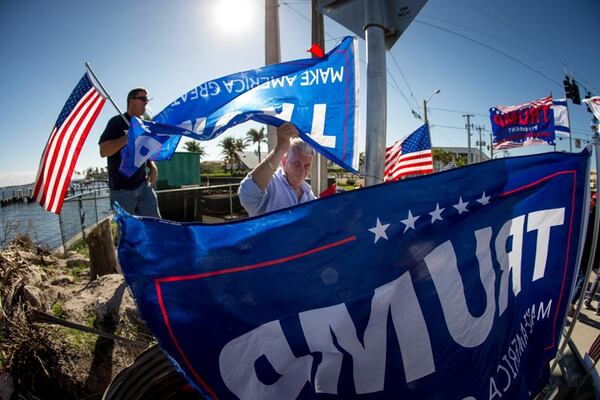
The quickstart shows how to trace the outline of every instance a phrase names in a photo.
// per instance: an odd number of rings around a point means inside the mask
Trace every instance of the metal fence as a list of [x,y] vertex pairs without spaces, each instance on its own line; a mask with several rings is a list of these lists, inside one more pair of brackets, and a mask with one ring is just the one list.
[[[222,185],[195,187],[157,191],[160,207],[164,218],[179,221],[201,221],[209,223],[222,222],[226,220],[245,216],[237,197],[237,189],[239,183]],[[77,240],[85,236],[87,231],[105,218],[113,214],[110,204],[109,189],[106,187],[88,191],[66,198],[59,216],[60,233],[63,250],[67,249]]]
[[85,192],[66,198],[59,216],[60,232],[63,249],[67,249],[69,244],[78,239],[85,236],[85,230],[94,226],[99,222],[113,213],[110,206],[109,191],[108,187]]

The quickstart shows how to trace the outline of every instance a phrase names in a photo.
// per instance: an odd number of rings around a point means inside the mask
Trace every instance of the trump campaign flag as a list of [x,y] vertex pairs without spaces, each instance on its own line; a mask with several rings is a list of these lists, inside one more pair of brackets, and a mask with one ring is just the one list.
[[589,108],[595,118],[600,120],[600,96],[595,96],[595,97],[584,99],[582,99],[586,104]]
[[182,135],[198,140],[211,140],[233,126],[251,120],[277,126],[289,121],[298,128],[300,136],[326,157],[350,171],[357,173],[358,165],[358,75],[357,40],[348,36],[322,58],[312,58],[271,65],[230,75],[201,84],[174,101],[157,115],[152,122],[139,120],[130,131],[128,144],[122,154],[121,172],[127,175],[134,173],[147,159],[162,160],[172,156]]
[[72,92],[60,113],[43,152],[39,166],[32,196],[42,207],[51,212],[59,214],[80,152],[91,128],[105,103],[105,97],[94,85],[87,72],[81,79]]
[[364,399],[518,399],[534,397],[549,379],[548,362],[555,356],[565,319],[582,245],[582,221],[586,219],[589,151],[578,153],[554,153],[494,160],[434,174],[358,189],[254,217],[221,224],[179,223],[130,215],[117,209],[120,233],[119,262],[144,319],[176,367],[208,399]]
[[386,148],[385,164],[384,169],[384,181],[397,180],[404,176],[425,174],[433,172],[433,163],[429,130],[428,124],[425,124],[407,137],[400,141],[395,142],[392,146]]
[[552,96],[533,101],[513,106],[498,106],[490,108],[490,118],[492,126],[493,136],[493,141],[492,145],[495,150],[508,149],[527,145],[540,144],[547,144],[554,145],[555,141],[555,129]]

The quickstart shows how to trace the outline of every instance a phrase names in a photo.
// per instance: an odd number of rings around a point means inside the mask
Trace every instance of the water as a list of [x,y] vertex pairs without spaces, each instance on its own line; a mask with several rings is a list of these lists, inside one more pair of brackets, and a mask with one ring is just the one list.
[[[62,245],[61,226],[65,242],[81,232],[82,225],[87,228],[112,213],[107,188],[98,189],[91,193],[80,185],[76,185],[73,190],[85,193],[69,199],[64,202],[60,217],[45,210],[36,203],[22,203],[0,207],[0,248],[17,235],[27,235],[37,244],[45,246],[52,250]],[[4,193],[5,198],[12,197],[13,193],[17,194],[19,189],[27,196],[32,185],[24,185],[19,187],[0,188],[0,199]]]

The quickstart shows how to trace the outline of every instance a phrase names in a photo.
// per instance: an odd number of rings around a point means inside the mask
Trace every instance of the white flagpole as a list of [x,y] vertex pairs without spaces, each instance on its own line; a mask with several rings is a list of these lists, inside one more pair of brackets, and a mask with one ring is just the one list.
[[570,114],[568,106],[568,99],[565,98],[565,104],[567,115],[567,119],[569,126],[569,139],[570,153],[572,153],[572,144],[573,136],[571,131],[571,127]]
[[99,80],[96,75],[93,71],[90,64],[87,62],[85,62],[85,66],[86,68],[92,76],[95,81],[99,86],[102,91],[106,97],[111,103],[115,108],[119,114],[127,124],[129,127],[129,121],[125,117],[120,109],[113,100],[109,93],[106,90]]
[[[598,233],[600,221],[600,202],[597,198],[595,206],[595,214],[591,247],[586,270],[585,277],[578,301],[578,305],[572,319],[569,329],[563,338],[562,344],[550,369],[550,374],[554,370],[558,362],[564,353],[565,348],[569,341],[579,316],[581,308],[583,304],[582,300],[586,291],[590,273],[594,264],[594,261],[598,239]],[[597,171],[600,171],[600,138],[594,138],[594,147],[596,166]],[[576,281],[580,266],[578,262],[577,269],[574,275],[574,281],[572,285],[572,291]],[[599,188],[600,178],[597,173],[596,178],[596,188]],[[588,207],[589,201],[589,196],[586,197],[587,204],[584,206]],[[564,320],[562,332],[566,324],[566,315]],[[584,235],[581,245],[582,247],[585,242],[585,236]],[[587,188],[589,188],[589,179],[587,183],[588,184]],[[588,178],[589,176],[589,166],[588,168]],[[570,307],[571,302],[569,302]]]

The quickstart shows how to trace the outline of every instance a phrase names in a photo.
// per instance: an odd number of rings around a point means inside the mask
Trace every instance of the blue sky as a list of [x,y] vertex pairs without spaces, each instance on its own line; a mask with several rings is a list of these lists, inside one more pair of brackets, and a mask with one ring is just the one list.
[[[149,106],[156,114],[174,99],[201,83],[224,75],[264,65],[264,0],[258,0],[199,0],[57,1],[5,0],[0,3],[0,74],[2,81],[0,95],[0,186],[31,182],[52,127],[67,97],[84,72],[84,62],[89,61],[101,81],[120,107],[125,108],[125,98],[130,87],[147,86],[153,99]],[[423,123],[412,116],[411,108],[420,113],[421,102],[437,89],[442,90],[429,101],[433,146],[467,146],[464,113],[475,114],[474,123],[490,130],[488,110],[490,106],[516,104],[553,94],[557,97],[563,97],[562,81],[565,69],[573,74],[583,95],[586,88],[600,96],[599,61],[597,35],[591,34],[600,21],[600,4],[597,0],[480,2],[473,0],[429,0],[416,19],[402,35],[387,57],[388,79],[387,144],[410,133]],[[280,0],[281,61],[308,57],[306,50],[310,47],[310,0]],[[97,141],[107,121],[116,111],[107,103],[92,130],[80,156],[76,169],[106,165],[98,154]],[[575,137],[586,139],[591,136],[590,117],[583,106],[570,106],[571,122]],[[326,50],[332,48],[341,37],[352,33],[325,17]],[[365,131],[366,85],[365,45],[361,39],[361,135]],[[222,137],[204,144],[210,159],[220,159],[218,143]],[[523,150],[514,150],[511,154],[552,150],[545,146],[531,146]],[[240,137],[255,124],[249,123],[230,131]],[[568,141],[558,143],[558,150],[569,150]],[[364,137],[359,145],[364,150]]]

